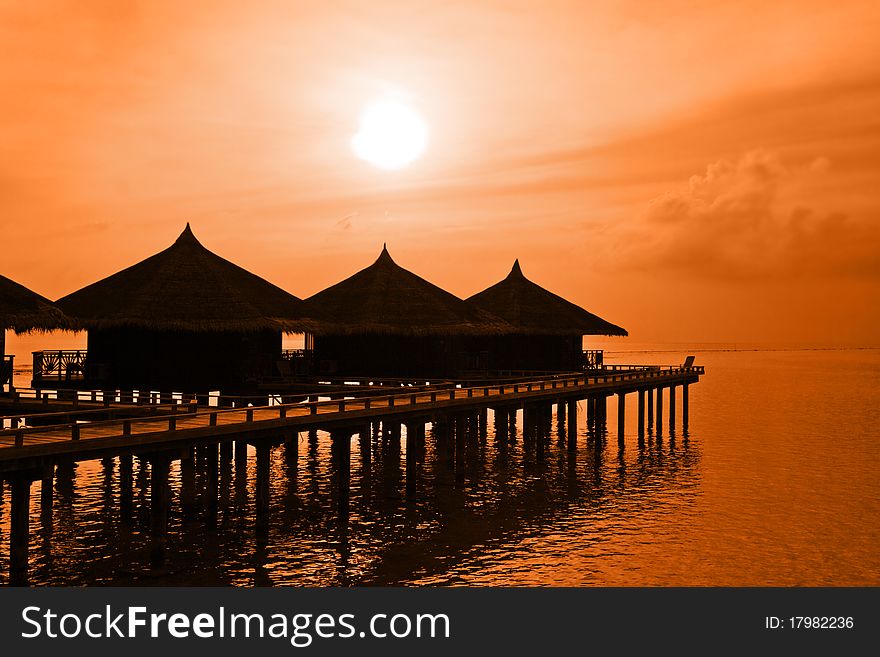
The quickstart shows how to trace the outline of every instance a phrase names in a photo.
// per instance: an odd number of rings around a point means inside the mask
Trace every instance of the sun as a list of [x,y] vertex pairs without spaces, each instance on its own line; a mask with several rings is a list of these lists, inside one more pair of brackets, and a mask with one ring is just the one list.
[[419,158],[425,151],[428,141],[428,127],[423,118],[412,108],[402,103],[386,101],[372,103],[365,108],[360,118],[359,130],[352,138],[352,149],[358,157],[379,168],[390,170],[403,168]]

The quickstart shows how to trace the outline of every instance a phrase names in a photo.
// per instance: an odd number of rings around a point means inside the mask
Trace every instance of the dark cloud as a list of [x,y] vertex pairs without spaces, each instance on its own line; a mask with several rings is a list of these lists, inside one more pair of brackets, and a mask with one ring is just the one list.
[[786,165],[775,153],[759,150],[747,153],[735,162],[722,160],[708,166],[704,174],[693,176],[683,188],[652,200],[637,224],[617,233],[616,263],[647,270],[677,270],[685,274],[730,279],[801,276],[851,276],[880,278],[880,223],[856,218],[829,208],[813,199],[812,188],[825,182],[831,164],[824,158],[818,158],[806,165],[794,167]]

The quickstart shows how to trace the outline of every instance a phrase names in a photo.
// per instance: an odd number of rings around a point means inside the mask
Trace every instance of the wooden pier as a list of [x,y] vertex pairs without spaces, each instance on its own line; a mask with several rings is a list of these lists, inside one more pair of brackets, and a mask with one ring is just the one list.
[[[509,421],[511,414],[523,408],[524,435],[529,436],[555,412],[567,420],[569,447],[576,447],[578,401],[586,400],[586,423],[605,422],[607,397],[617,395],[617,437],[623,446],[627,396],[636,395],[638,440],[642,441],[648,428],[656,437],[663,434],[663,390],[668,391],[668,432],[676,432],[676,389],[682,388],[680,422],[685,431],[688,424],[688,386],[698,382],[704,368],[687,364],[681,367],[611,366],[593,373],[550,376],[536,380],[450,387],[395,388],[394,394],[345,395],[341,398],[317,401],[326,391],[318,389],[304,401],[248,406],[227,408],[158,403],[131,414],[131,407],[105,419],[76,413],[108,412],[109,398],[103,409],[83,408],[57,412],[46,426],[22,426],[20,421],[0,432],[0,477],[11,482],[10,585],[27,585],[31,482],[42,481],[41,514],[51,516],[53,478],[56,466],[76,461],[120,457],[121,501],[131,503],[131,457],[135,455],[151,463],[151,561],[158,564],[163,561],[169,502],[168,479],[171,461],[181,460],[182,486],[190,480],[194,447],[208,452],[209,497],[217,498],[217,458],[232,458],[234,443],[235,459],[246,457],[248,444],[256,448],[256,527],[259,534],[268,522],[270,480],[269,459],[270,449],[303,431],[323,430],[330,432],[335,476],[342,505],[347,503],[352,435],[369,436],[372,424],[380,422],[393,433],[405,425],[407,443],[425,441],[425,425],[432,423],[434,436],[446,436],[454,453],[461,423],[485,423],[486,409],[494,409],[497,422]],[[25,418],[10,411],[4,419]],[[182,490],[181,501],[184,505],[189,493]]]

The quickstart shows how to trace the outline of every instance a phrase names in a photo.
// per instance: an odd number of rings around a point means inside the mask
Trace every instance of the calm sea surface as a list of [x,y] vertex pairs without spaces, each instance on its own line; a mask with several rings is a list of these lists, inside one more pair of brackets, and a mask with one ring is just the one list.
[[[487,436],[476,432],[468,443],[463,467],[453,466],[429,431],[412,495],[407,496],[403,448],[376,435],[368,468],[362,463],[357,437],[352,441],[351,502],[347,524],[339,519],[328,434],[300,435],[298,460],[279,447],[272,452],[272,510],[266,547],[256,545],[254,526],[254,453],[243,472],[230,463],[221,469],[218,529],[209,531],[200,519],[184,521],[179,510],[179,464],[172,466],[173,494],[169,532],[170,564],[159,572],[149,569],[147,466],[135,459],[135,512],[132,524],[120,522],[117,461],[88,462],[58,470],[52,525],[40,521],[39,483],[32,488],[32,581],[37,584],[240,585],[458,585],[491,586],[572,585],[880,585],[880,351],[705,351],[679,350],[606,354],[606,363],[678,363],[690,352],[708,369],[701,383],[691,387],[689,434],[682,434],[680,401],[676,436],[637,442],[634,395],[628,405],[626,448],[617,448],[615,400],[608,401],[608,440],[588,439],[583,403],[580,408],[578,450],[570,453],[558,438],[556,418],[543,453],[524,448],[521,434],[504,449],[496,439],[490,411]],[[0,506],[0,581],[8,574],[9,491],[6,487]]]

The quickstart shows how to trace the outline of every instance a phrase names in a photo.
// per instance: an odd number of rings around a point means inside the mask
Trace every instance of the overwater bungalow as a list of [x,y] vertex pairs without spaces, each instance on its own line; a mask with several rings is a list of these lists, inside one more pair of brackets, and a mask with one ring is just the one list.
[[505,320],[515,328],[513,333],[477,339],[479,349],[488,354],[488,369],[492,371],[573,371],[601,363],[585,361],[585,355],[590,353],[583,350],[583,335],[627,336],[626,330],[599,317],[536,284],[524,276],[517,259],[507,277],[489,288],[468,298],[468,302],[481,309]]
[[468,349],[467,337],[494,335],[510,329],[506,322],[470,304],[396,264],[385,247],[373,264],[306,300],[308,315],[316,319],[320,327],[315,335],[307,336],[314,351],[314,361],[319,373],[336,373],[357,376],[386,377],[406,376],[431,378],[453,376],[467,370],[480,369],[479,356]]
[[0,391],[12,383],[13,356],[5,353],[5,330],[12,330],[19,334],[35,330],[46,330],[72,328],[69,319],[49,300],[10,279],[0,275]]
[[242,390],[263,377],[276,374],[276,365],[282,355],[282,332],[305,332],[313,327],[304,316],[302,300],[206,249],[196,238],[188,224],[176,241],[168,248],[132,266],[58,300],[57,305],[89,333],[84,368],[85,387],[196,392],[216,390]]

